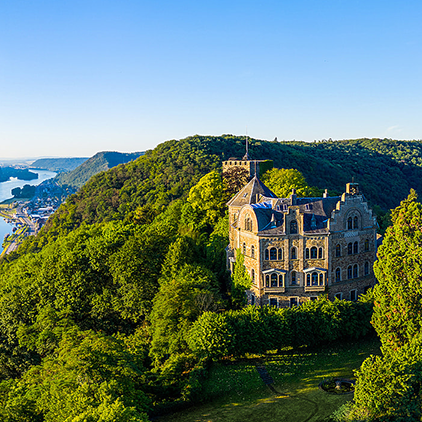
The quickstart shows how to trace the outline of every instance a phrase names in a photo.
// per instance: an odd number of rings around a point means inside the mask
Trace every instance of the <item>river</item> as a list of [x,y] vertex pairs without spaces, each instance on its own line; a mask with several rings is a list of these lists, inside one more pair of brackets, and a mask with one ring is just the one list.
[[[32,185],[37,185],[41,183],[46,180],[53,178],[57,173],[49,171],[43,170],[35,170],[31,169],[31,172],[38,173],[38,179],[29,180],[29,181],[12,178],[10,180],[0,183],[0,203],[4,201],[13,197],[11,190],[17,187],[22,188],[25,184]],[[11,234],[13,226],[9,224],[2,218],[0,218],[0,254],[3,249],[1,245],[6,234]]]

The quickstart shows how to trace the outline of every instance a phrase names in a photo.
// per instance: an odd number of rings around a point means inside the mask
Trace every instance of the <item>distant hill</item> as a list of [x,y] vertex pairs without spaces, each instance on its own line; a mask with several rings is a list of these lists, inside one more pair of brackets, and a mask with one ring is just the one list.
[[88,159],[88,157],[69,157],[65,158],[47,158],[39,159],[32,163],[30,167],[35,169],[39,169],[57,172],[59,173],[72,171]]
[[33,180],[38,178],[38,174],[31,172],[27,169],[19,169],[11,167],[0,167],[0,182],[8,181],[10,177],[15,177],[21,180]]
[[144,154],[144,152],[125,153],[115,152],[100,152],[88,159],[84,159],[84,162],[69,172],[60,174],[54,179],[58,184],[62,186],[66,185],[77,189],[83,186],[90,178],[96,174],[110,169],[120,164],[127,163],[135,159]]
[[[198,182],[202,176],[213,170],[221,171],[222,162],[232,157],[242,157],[245,152],[245,136],[224,135],[219,137],[196,135],[185,139],[164,142],[133,161],[116,166],[107,171],[101,171],[118,162],[105,162],[109,154],[119,157],[117,153],[99,153],[71,173],[58,175],[62,182],[82,186],[76,194],[69,197],[47,222],[32,244],[22,245],[20,253],[37,250],[45,243],[78,227],[83,223],[92,224],[114,220],[132,221],[135,215],[144,211],[144,207],[160,212],[176,199],[187,197],[190,188]],[[357,181],[369,203],[384,211],[396,207],[408,194],[412,187],[422,197],[422,141],[397,141],[389,139],[367,139],[312,142],[283,142],[249,139],[249,153],[252,159],[272,159],[276,168],[295,168],[302,172],[308,185],[329,190],[330,196],[343,193],[347,182]]]

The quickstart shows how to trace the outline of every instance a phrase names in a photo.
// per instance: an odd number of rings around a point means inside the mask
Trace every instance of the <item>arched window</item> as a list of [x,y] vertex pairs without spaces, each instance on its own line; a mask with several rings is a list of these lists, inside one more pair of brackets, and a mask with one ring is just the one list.
[[358,241],[354,242],[353,249],[353,253],[356,254],[358,253],[359,249],[358,242],[356,242]]
[[305,259],[309,259],[309,255],[310,257],[309,252],[309,248],[306,248],[305,251]]
[[350,217],[348,218],[347,227],[349,230],[352,229],[353,222],[352,217]]
[[353,227],[354,229],[358,229],[358,218],[356,215],[353,220]]
[[369,275],[369,262],[365,262],[364,267],[364,272],[365,276],[368,275]]
[[282,260],[283,259],[283,255],[282,250],[280,247],[278,250],[278,260]]
[[270,260],[276,260],[277,258],[277,249],[275,248],[271,248],[270,251]]
[[364,248],[365,252],[368,252],[369,250],[369,241],[370,240],[366,239],[364,244]]
[[271,287],[277,287],[277,278],[278,278],[276,273],[272,273],[274,274],[271,274]]
[[283,277],[285,276],[281,274],[278,276],[279,282],[279,287],[283,287],[284,286],[284,282]]
[[245,219],[245,230],[248,231],[252,231],[252,221],[248,214]]
[[255,258],[255,248],[253,244],[251,247],[251,257],[254,258]]
[[317,249],[316,247],[312,247],[310,253],[311,251],[311,259],[316,259],[317,257]]
[[340,282],[341,280],[341,269],[339,268],[338,267],[335,271],[335,280],[336,282]]
[[270,281],[269,275],[266,275],[265,277],[265,281],[266,287],[269,287],[269,279]]
[[323,258],[323,249],[321,246],[318,250],[318,258],[321,259]]
[[351,279],[353,275],[353,270],[351,265],[349,265],[347,271],[348,279]]
[[291,259],[297,259],[297,251],[296,247],[292,247],[291,250]]
[[324,275],[325,274],[321,273],[319,275],[319,285],[322,286],[324,285]]
[[243,243],[243,255],[246,255],[246,243]]
[[336,247],[335,251],[336,257],[340,257],[341,255],[341,248],[340,244],[337,244]]
[[251,278],[253,283],[255,283],[255,272],[253,268],[251,271]]
[[269,253],[268,249],[265,249],[265,258],[263,259],[268,260],[269,260]]
[[292,220],[290,223],[290,234],[297,234],[298,232],[298,225],[296,220]]
[[312,286],[318,286],[318,273],[314,272],[312,274]]
[[358,266],[356,263],[353,267],[353,278],[357,278],[358,276]]
[[311,277],[309,273],[308,273],[306,278],[306,282],[307,286],[310,286],[311,284],[310,279],[311,281]]
[[297,283],[297,278],[296,271],[292,271],[291,276],[291,283],[292,285],[296,285]]
[[350,243],[348,245],[348,255],[351,255],[353,252],[353,245],[354,244]]

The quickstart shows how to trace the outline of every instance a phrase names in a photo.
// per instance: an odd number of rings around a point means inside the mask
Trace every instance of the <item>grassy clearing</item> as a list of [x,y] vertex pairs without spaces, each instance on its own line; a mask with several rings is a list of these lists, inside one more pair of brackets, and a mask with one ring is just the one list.
[[[369,339],[355,343],[339,343],[312,351],[305,348],[299,351],[287,350],[279,354],[270,354],[258,357],[256,356],[240,361],[214,363],[210,371],[210,376],[204,386],[204,399],[208,403],[159,418],[160,422],[252,422],[256,421],[311,422],[323,421],[342,404],[352,399],[353,395],[330,395],[320,390],[317,385],[325,379],[332,377],[353,378],[353,370],[358,369],[364,359],[371,354],[379,354],[379,343],[377,339]],[[274,380],[275,393],[263,384],[255,368],[255,364],[264,364]]]

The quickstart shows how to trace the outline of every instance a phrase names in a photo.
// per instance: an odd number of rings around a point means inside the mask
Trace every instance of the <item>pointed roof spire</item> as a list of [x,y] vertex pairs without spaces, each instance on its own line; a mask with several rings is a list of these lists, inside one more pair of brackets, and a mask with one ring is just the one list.
[[246,136],[246,152],[242,159],[245,160],[250,160],[250,158],[248,152],[248,138],[250,137]]
[[267,187],[255,176],[254,176],[250,182],[241,189],[239,193],[232,198],[226,205],[233,206],[242,206],[246,204],[253,204],[258,202],[258,198],[262,197],[271,198],[276,198],[276,195]]

